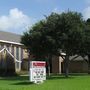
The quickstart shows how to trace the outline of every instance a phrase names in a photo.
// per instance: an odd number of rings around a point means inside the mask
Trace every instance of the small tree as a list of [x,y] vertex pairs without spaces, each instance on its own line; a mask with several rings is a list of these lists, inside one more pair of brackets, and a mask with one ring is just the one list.
[[46,25],[47,25],[45,20],[41,20],[41,21],[37,23],[27,32],[25,32],[21,39],[21,43],[22,43],[27,47],[28,51],[30,51],[31,54],[35,55],[35,59],[38,60],[43,59],[41,60],[49,59],[47,60],[49,71],[50,74],[50,65],[51,57],[49,56],[51,56],[54,49],[55,48],[53,48],[55,44],[55,40],[49,35],[48,34],[46,31]]

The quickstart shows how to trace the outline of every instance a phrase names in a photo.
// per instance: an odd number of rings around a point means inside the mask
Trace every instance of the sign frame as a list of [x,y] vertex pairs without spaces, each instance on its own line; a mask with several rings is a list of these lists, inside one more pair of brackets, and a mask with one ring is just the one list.
[[36,83],[42,83],[45,79],[46,81],[46,62],[44,61],[30,61],[30,67],[29,71],[30,69],[29,73],[30,71],[29,77],[30,75],[30,81]]

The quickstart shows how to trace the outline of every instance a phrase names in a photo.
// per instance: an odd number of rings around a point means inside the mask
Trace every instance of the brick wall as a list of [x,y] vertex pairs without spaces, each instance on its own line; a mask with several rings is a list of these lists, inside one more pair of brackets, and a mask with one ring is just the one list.
[[59,57],[53,56],[52,61],[52,73],[59,73]]
[[70,61],[69,70],[70,73],[86,73],[88,70],[88,66],[87,62],[83,61]]

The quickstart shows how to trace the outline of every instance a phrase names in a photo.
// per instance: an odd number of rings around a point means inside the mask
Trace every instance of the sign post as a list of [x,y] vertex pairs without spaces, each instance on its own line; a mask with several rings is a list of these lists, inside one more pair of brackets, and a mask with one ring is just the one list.
[[45,65],[46,67],[46,62],[42,61],[31,61],[30,64],[30,81],[36,83],[42,83],[45,79],[46,81],[46,69]]

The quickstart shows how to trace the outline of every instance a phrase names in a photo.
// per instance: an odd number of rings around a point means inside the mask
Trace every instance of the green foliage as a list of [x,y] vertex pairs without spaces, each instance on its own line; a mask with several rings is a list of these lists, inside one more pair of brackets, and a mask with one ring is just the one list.
[[48,53],[52,53],[51,52],[53,48],[52,49],[53,45],[54,47],[55,41],[50,35],[49,36],[47,31],[46,33],[47,28],[46,30],[46,22],[45,21],[41,21],[37,23],[28,31],[30,32],[25,32],[21,39],[21,41],[29,50],[30,48],[31,53],[32,53],[37,56],[38,56],[42,55],[40,56],[47,55]]
[[78,49],[80,48],[82,39],[83,37],[84,23],[83,19],[82,18],[81,14],[80,14],[76,12],[69,12],[65,13],[62,13],[60,17],[59,22],[60,23],[58,27],[59,27],[60,33],[59,35],[60,39],[59,41],[63,44],[62,45],[61,49],[67,53],[67,54],[71,55],[77,53]]
[[90,20],[89,18],[86,22],[86,23],[85,36],[85,46],[86,54],[90,54]]
[[69,54],[76,53],[77,50],[78,52],[78,48],[80,48],[81,43],[83,36],[84,22],[82,17],[80,13],[74,12],[67,11],[69,12],[65,12],[61,14],[53,13],[50,14],[52,15],[47,16],[45,20],[42,20],[34,25],[29,31],[30,32],[25,32],[21,39],[21,41],[25,46],[29,48],[32,53],[41,55],[41,54],[43,55],[57,53],[58,50],[61,49],[65,52],[68,52]]

